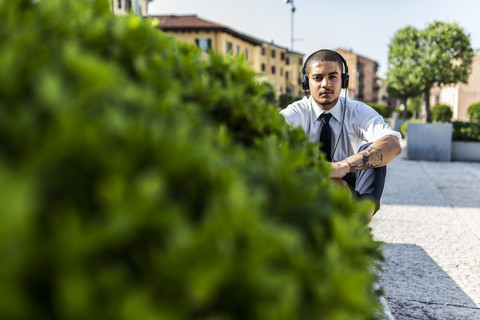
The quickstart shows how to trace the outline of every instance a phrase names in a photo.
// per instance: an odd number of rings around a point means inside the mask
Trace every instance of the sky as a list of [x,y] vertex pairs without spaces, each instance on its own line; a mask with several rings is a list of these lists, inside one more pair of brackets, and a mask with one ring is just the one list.
[[[381,64],[377,74],[383,78],[387,70],[388,58],[388,46],[395,33],[408,24],[422,30],[434,21],[457,22],[469,35],[473,49],[480,49],[480,0],[404,0],[400,1],[384,0],[294,0],[295,9],[294,18],[294,51],[308,55],[317,50],[325,48],[332,49],[341,48],[351,50],[355,53],[373,60]],[[291,49],[291,6],[282,0],[154,0],[149,3],[148,11],[149,15],[180,14],[196,14],[201,18],[230,27],[235,30],[265,41],[272,42],[283,47]]]

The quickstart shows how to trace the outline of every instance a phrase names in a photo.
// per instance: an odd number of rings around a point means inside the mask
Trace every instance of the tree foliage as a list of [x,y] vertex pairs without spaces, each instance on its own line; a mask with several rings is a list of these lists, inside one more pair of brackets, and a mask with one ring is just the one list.
[[470,43],[470,36],[456,23],[451,23],[435,21],[424,29],[419,31],[412,27],[405,27],[396,33],[390,45],[389,60],[389,68],[388,72],[392,87],[391,92],[398,96],[405,92],[402,88],[412,85],[411,78],[417,78],[413,83],[415,89],[422,88],[424,96],[424,114],[426,122],[431,122],[430,101],[430,89],[434,86],[448,85],[460,82],[467,82],[471,69],[474,53]]
[[407,112],[407,103],[408,99],[420,95],[423,88],[423,84],[421,79],[418,75],[421,73],[422,67],[420,63],[421,54],[418,48],[420,33],[415,27],[410,26],[406,26],[396,33],[389,46],[387,81],[387,91],[390,96],[400,98],[405,106],[404,113],[404,118],[406,118]]

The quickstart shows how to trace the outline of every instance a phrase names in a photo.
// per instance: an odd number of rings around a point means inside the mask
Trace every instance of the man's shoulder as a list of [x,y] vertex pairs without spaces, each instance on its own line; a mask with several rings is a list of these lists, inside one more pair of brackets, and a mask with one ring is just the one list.
[[299,116],[308,113],[311,108],[311,102],[310,102],[308,97],[304,97],[300,100],[298,100],[290,104],[285,108],[280,111],[280,113],[286,117],[291,117],[295,115]]
[[295,126],[304,126],[309,116],[311,108],[311,103],[308,97],[304,97],[303,99],[293,102],[279,112],[286,118],[287,122]]
[[376,110],[367,104],[361,101],[355,100],[347,99],[347,104],[349,105],[348,110],[350,110],[354,116],[361,117],[365,117],[369,118],[371,117],[378,116],[379,114]]

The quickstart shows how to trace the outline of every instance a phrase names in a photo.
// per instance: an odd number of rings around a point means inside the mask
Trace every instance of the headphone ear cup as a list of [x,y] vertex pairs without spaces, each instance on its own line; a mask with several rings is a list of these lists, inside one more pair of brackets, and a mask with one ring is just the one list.
[[342,87],[343,89],[347,89],[349,84],[349,74],[347,73],[343,73],[342,76]]
[[308,91],[309,89],[309,83],[308,78],[307,76],[303,74],[301,77],[301,82],[303,90]]

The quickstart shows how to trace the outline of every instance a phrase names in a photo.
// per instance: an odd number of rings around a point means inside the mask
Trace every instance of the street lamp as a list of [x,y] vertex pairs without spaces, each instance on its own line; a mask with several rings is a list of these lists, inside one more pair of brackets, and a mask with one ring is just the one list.
[[290,57],[291,69],[291,77],[290,75],[291,81],[291,94],[294,95],[294,15],[295,11],[294,0],[284,0],[282,1],[286,4],[290,4],[291,6],[291,50],[290,54],[291,58]]

